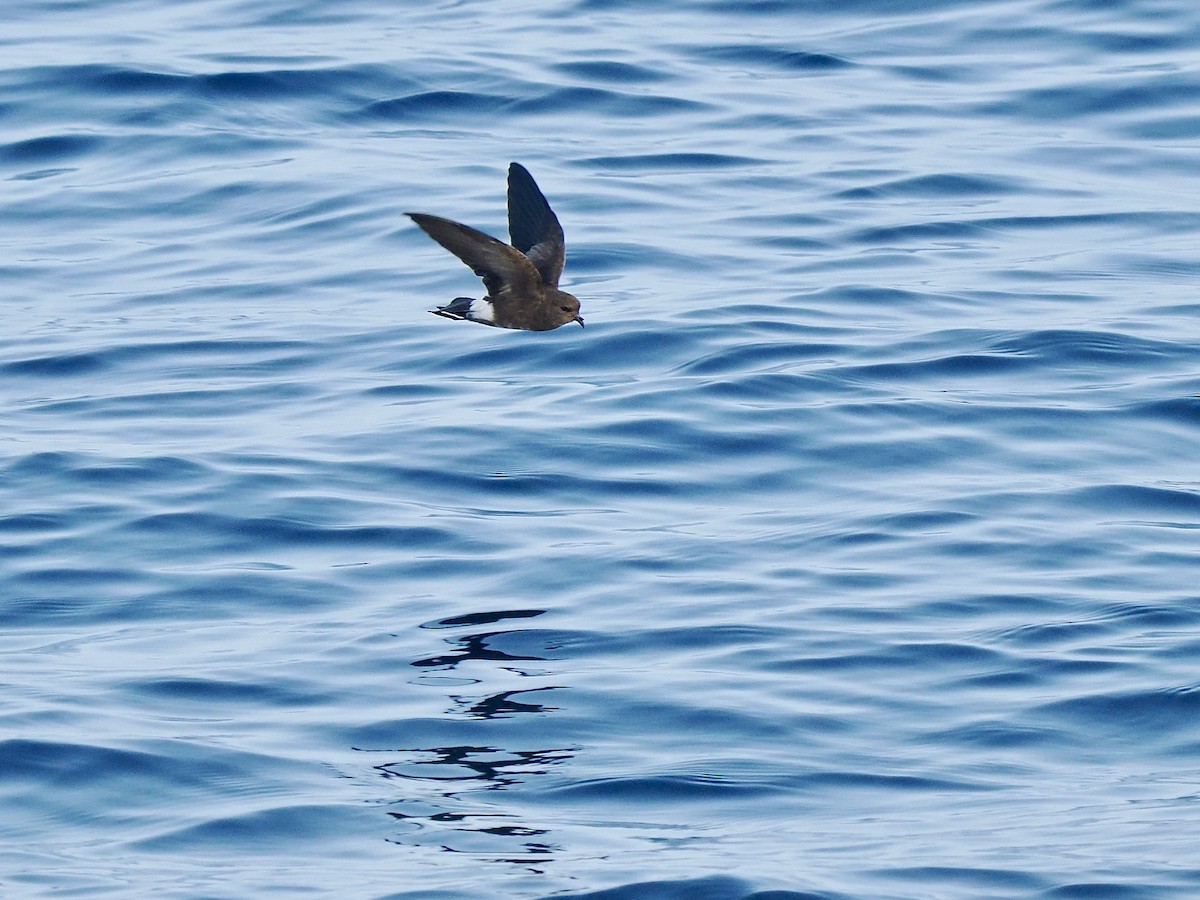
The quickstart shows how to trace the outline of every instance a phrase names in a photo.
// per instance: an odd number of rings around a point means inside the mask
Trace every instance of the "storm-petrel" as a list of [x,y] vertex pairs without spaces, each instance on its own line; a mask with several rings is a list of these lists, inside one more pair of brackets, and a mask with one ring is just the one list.
[[419,213],[406,213],[423,231],[473,269],[482,279],[488,295],[481,299],[461,297],[430,312],[447,318],[472,321],[499,327],[539,331],[551,330],[573,321],[584,325],[578,298],[557,288],[565,259],[564,235],[559,221],[529,172],[514,161],[508,171],[508,214],[511,245],[471,227],[441,217]]

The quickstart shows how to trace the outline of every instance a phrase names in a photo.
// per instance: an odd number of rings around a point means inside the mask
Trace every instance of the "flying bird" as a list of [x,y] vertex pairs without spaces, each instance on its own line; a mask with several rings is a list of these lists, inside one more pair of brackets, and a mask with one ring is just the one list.
[[584,325],[578,298],[557,288],[566,258],[563,228],[530,173],[515,161],[509,166],[507,203],[511,246],[479,230],[452,220],[422,213],[406,213],[424,232],[465,263],[482,279],[488,295],[480,299],[460,297],[429,312],[440,316],[506,328],[539,331],[551,330],[573,321]]

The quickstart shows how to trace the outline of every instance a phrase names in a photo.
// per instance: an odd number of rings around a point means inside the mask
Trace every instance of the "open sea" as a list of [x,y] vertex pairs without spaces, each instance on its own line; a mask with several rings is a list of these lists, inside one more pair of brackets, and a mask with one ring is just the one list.
[[[5,0],[0,18],[0,896],[7,898],[349,898],[353,900],[1153,900],[1200,897],[1200,7],[1178,0],[532,0]],[[428,211],[506,237],[505,170],[514,159],[533,172],[567,232],[565,289],[581,297],[586,324],[538,334],[449,321],[427,311],[483,285],[402,214]]]

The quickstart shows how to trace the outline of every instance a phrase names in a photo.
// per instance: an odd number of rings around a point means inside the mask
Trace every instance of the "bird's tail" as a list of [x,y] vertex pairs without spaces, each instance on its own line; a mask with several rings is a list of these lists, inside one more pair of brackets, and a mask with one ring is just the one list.
[[466,297],[457,297],[448,304],[429,311],[435,314],[449,318],[461,320],[468,318],[474,298]]

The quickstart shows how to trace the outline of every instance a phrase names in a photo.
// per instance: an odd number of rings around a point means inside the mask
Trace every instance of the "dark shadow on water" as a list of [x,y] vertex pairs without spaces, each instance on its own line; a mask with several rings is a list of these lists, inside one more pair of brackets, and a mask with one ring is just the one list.
[[410,664],[416,667],[442,667],[453,668],[463,661],[470,660],[486,660],[503,662],[526,661],[542,661],[545,657],[533,655],[517,655],[489,648],[488,640],[503,635],[509,635],[520,632],[488,632],[459,638],[454,641],[461,649],[457,652],[416,660]]

